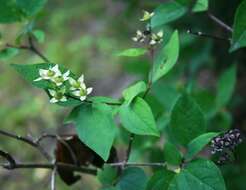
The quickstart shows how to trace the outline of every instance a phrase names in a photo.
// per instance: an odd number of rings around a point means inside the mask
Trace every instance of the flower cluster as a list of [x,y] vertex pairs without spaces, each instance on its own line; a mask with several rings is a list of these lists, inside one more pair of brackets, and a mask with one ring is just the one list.
[[229,160],[230,156],[229,152],[230,153],[232,153],[236,146],[240,144],[242,141],[242,137],[240,132],[239,129],[232,129],[223,134],[217,136],[211,140],[211,145],[210,145],[212,149],[211,154],[220,153],[221,154],[218,161],[219,164],[222,164]]
[[[79,100],[84,101],[88,95],[92,92],[92,88],[87,88],[84,82],[84,76],[82,75],[76,80],[70,76],[70,72],[68,69],[66,72],[62,73],[60,70],[58,65],[56,64],[55,66],[51,67],[48,69],[39,69],[39,77],[33,81],[35,82],[43,80],[47,80],[53,83],[55,87],[54,89],[48,89],[48,91],[51,97],[50,102],[53,103],[62,102],[66,102],[67,100],[67,96],[70,94],[75,97],[81,99]],[[66,81],[68,81],[69,86],[68,90],[65,84]]]
[[[131,39],[136,42],[140,42],[142,43],[146,42],[150,45],[153,46],[157,44],[162,42],[163,38],[163,31],[160,31],[156,33],[153,32],[151,28],[149,23],[148,23],[144,31],[138,30],[137,29],[136,36],[135,36]],[[150,13],[148,11],[144,11],[144,15],[143,16],[140,20],[141,21],[148,21],[154,16],[154,12]]]

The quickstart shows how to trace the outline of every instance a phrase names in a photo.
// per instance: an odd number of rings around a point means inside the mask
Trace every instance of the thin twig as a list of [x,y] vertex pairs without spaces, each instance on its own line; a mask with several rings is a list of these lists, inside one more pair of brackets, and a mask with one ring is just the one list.
[[59,163],[59,162],[55,164],[51,163],[17,163],[13,166],[15,167],[10,167],[10,164],[0,164],[3,168],[10,170],[19,169],[38,169],[36,168],[44,169],[48,169],[52,170],[56,167],[63,169],[74,171],[87,174],[95,175],[97,174],[97,170],[95,169],[84,167],[82,167],[70,164],[63,163]]
[[33,41],[33,39],[30,35],[28,38],[28,43],[30,44],[26,45],[22,45],[18,46],[10,44],[8,44],[7,42],[6,47],[16,48],[19,49],[26,50],[30,51],[36,54],[37,55],[46,62],[50,62],[50,60],[42,53],[40,53],[42,52],[38,50]]
[[187,29],[187,33],[190,34],[201,37],[214,39],[215,40],[226,41],[230,41],[230,39],[221,37],[208,34],[204,33],[199,31],[200,32],[195,32],[189,29],[188,31]]
[[207,13],[208,17],[216,23],[221,27],[230,32],[233,32],[233,29],[218,18],[211,13],[212,12],[207,11]]
[[56,162],[55,164],[54,162],[55,166],[52,171],[51,178],[51,190],[56,190],[56,184],[55,186],[56,182],[56,175],[57,169]]
[[125,162],[121,162],[126,164],[122,166],[125,167],[130,157],[130,155],[132,147],[133,142],[135,135],[132,133],[131,132],[129,139],[129,143],[127,148],[126,157],[124,161]]
[[109,165],[113,167],[126,166],[135,166],[150,167],[165,167],[166,165],[165,161],[164,163],[144,163],[130,162],[126,163],[124,162],[120,162],[118,163],[106,163],[106,165]]
[[[68,143],[64,140],[63,139],[62,137],[58,135],[48,134],[44,134],[42,135],[34,142],[39,143],[46,138],[52,138],[64,145],[70,154],[73,160],[73,162],[75,165],[79,165],[79,162],[76,155],[73,150]],[[73,135],[67,136],[69,135],[64,136],[67,138],[70,137],[74,136]]]
[[33,41],[33,39],[30,35],[28,38],[28,39],[30,47],[29,47],[31,51],[32,51],[40,57],[46,62],[50,62],[48,58],[41,53],[36,47]]
[[18,140],[26,143],[39,150],[42,155],[48,160],[51,160],[51,157],[50,156],[43,148],[39,143],[34,143],[36,142],[31,139],[26,137],[24,137],[20,136],[6,131],[0,129],[0,135],[2,135]]
[[16,163],[13,157],[8,153],[1,150],[0,151],[0,156],[4,157],[8,162],[9,163],[8,168],[5,169],[11,168],[15,167]]

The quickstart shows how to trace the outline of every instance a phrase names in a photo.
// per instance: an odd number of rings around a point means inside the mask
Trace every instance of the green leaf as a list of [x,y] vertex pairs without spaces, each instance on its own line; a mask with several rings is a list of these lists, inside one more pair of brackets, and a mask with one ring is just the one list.
[[0,0],[0,23],[11,23],[13,22],[20,21],[22,17],[22,14],[18,7],[17,8],[15,0]]
[[151,24],[152,28],[156,27],[161,26],[168,23],[173,21],[176,20],[184,15],[187,11],[188,10],[186,6],[183,6],[183,5],[173,1],[165,3],[164,3],[160,5],[160,6],[155,9],[154,13],[155,13],[151,20]]
[[176,174],[176,175],[171,182],[169,186],[168,190],[226,190],[225,184],[222,175],[220,171],[215,164],[208,160],[197,160],[195,161],[190,163],[183,169],[182,169],[180,173]]
[[147,50],[143,48],[129,48],[131,49],[127,49],[122,51],[118,53],[117,52],[117,56],[132,57],[137,57],[143,55],[147,52]]
[[130,168],[125,169],[118,182],[116,186],[121,190],[144,190],[146,186],[147,182],[147,177],[143,170],[140,168],[132,167],[128,167]]
[[126,129],[132,133],[140,135],[148,135],[159,136],[159,133],[157,129],[153,114],[150,107],[149,106],[142,98],[138,97],[134,99],[130,105],[124,104],[120,107],[119,113],[121,121],[123,125]]
[[20,21],[24,18],[26,17],[33,16],[39,12],[43,7],[47,0],[0,0],[0,23],[10,23]]
[[38,13],[44,6],[47,1],[48,0],[16,0],[16,3],[18,7],[23,11],[21,12],[24,12],[26,16],[32,16]]
[[246,0],[243,0],[237,9],[236,12],[234,19],[233,30],[232,38],[232,42],[230,50],[230,52],[232,52],[238,49],[246,46],[246,11]]
[[223,107],[228,103],[231,98],[234,91],[234,90],[236,83],[236,66],[234,65],[230,67],[230,68],[223,72],[218,81],[217,88],[216,105],[217,109],[219,109]]
[[190,96],[186,95],[182,95],[178,100],[175,105],[172,111],[171,115],[170,128],[172,135],[177,141],[178,142],[183,145],[187,145],[191,140],[202,134],[206,131],[206,127],[205,120],[204,116],[200,108],[197,104]]
[[193,12],[199,12],[206,11],[208,8],[208,0],[197,0],[197,1],[192,9]]
[[77,133],[81,141],[85,143],[89,147],[93,150],[106,161],[108,159],[110,152],[115,137],[116,131],[116,127],[112,115],[112,111],[110,107],[104,104],[96,104],[90,105],[84,104],[73,109],[68,117],[67,121],[72,121],[75,125]]
[[154,82],[156,81],[169,72],[173,67],[177,61],[178,60],[179,50],[179,44],[178,31],[176,30],[172,35],[168,43],[162,48],[154,61],[153,69],[152,80]]
[[123,95],[124,99],[128,102],[128,104],[139,94],[145,91],[146,91],[147,88],[145,83],[144,81],[140,81],[136,83],[137,84],[132,85],[123,91]]
[[108,185],[112,185],[116,179],[117,177],[117,168],[115,167],[105,165],[102,170],[98,171],[97,176],[97,177],[102,184],[106,186]]
[[119,188],[115,187],[106,187],[104,188],[99,189],[101,190],[121,190]]
[[4,61],[9,59],[15,56],[19,53],[19,49],[15,48],[6,48],[0,51],[0,60],[4,60]]
[[206,133],[199,136],[194,139],[188,144],[187,153],[185,154],[185,158],[186,160],[190,160],[204,148],[211,140],[213,138],[219,134],[220,133],[208,132],[210,133]]
[[25,65],[15,64],[11,64],[12,67],[18,72],[20,73],[23,78],[29,82],[31,82],[32,85],[36,87],[44,89],[48,89],[52,87],[51,83],[46,80],[43,80],[35,82],[33,81],[39,77],[39,69],[49,69],[49,68],[54,66],[56,64],[50,63],[42,63],[40,64]]
[[168,190],[169,184],[173,178],[175,174],[175,173],[172,172],[168,170],[164,169],[161,170],[156,172],[155,172],[153,176],[150,179],[147,184],[147,186],[145,190]]
[[40,30],[34,30],[32,33],[36,39],[39,43],[43,43],[45,40],[45,35],[44,31]]
[[166,142],[164,146],[164,157],[166,162],[171,165],[175,165],[175,166],[180,164],[182,160],[182,157],[179,151],[176,146],[169,142]]

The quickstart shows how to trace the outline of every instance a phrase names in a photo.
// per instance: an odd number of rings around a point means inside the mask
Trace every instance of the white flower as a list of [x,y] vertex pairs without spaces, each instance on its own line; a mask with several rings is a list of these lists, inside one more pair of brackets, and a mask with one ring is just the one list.
[[49,89],[49,91],[48,89],[49,93],[52,97],[50,100],[51,103],[63,102],[67,101],[67,99],[65,95],[64,96],[65,91],[64,90],[58,91],[53,90]]
[[136,36],[132,38],[133,41],[138,42],[144,42],[144,41],[146,37],[142,31],[138,30],[137,29]]
[[46,70],[47,69],[39,69],[39,74],[41,76],[33,81],[48,80],[49,80],[53,78],[61,75],[61,71],[60,71],[57,63],[54,67],[50,67],[50,68]]
[[157,43],[161,43],[163,39],[163,31],[159,31],[159,32],[155,34],[154,32],[151,36],[150,45],[155,45]]
[[72,92],[72,94],[80,98],[81,101],[84,101],[86,99],[87,95],[88,95],[92,92],[93,88],[89,87],[91,88],[85,88],[87,87],[83,88],[82,88],[78,90]]
[[57,86],[61,86],[63,83],[64,82],[70,79],[69,78],[70,71],[68,69],[68,71],[61,75],[53,77],[52,79],[51,77],[51,81],[53,81],[56,85]]
[[154,16],[154,12],[151,12],[151,13],[147,11],[143,11],[143,14],[144,12],[142,19],[141,17],[140,21],[146,21],[150,19]]
[[76,80],[71,77],[69,78],[69,82],[71,86],[70,89],[71,90],[77,90],[82,88],[83,89],[87,88],[86,87],[84,81],[84,75],[82,75],[77,79],[79,80]]

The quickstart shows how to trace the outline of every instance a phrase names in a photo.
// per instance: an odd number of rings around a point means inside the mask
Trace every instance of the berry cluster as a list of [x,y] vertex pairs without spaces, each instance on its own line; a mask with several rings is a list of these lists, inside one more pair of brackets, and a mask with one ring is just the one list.
[[217,136],[211,140],[211,145],[210,145],[212,149],[211,154],[220,153],[220,156],[218,161],[216,162],[219,164],[223,164],[230,160],[231,155],[236,146],[240,144],[242,141],[242,136],[239,129],[232,129],[223,134]]

